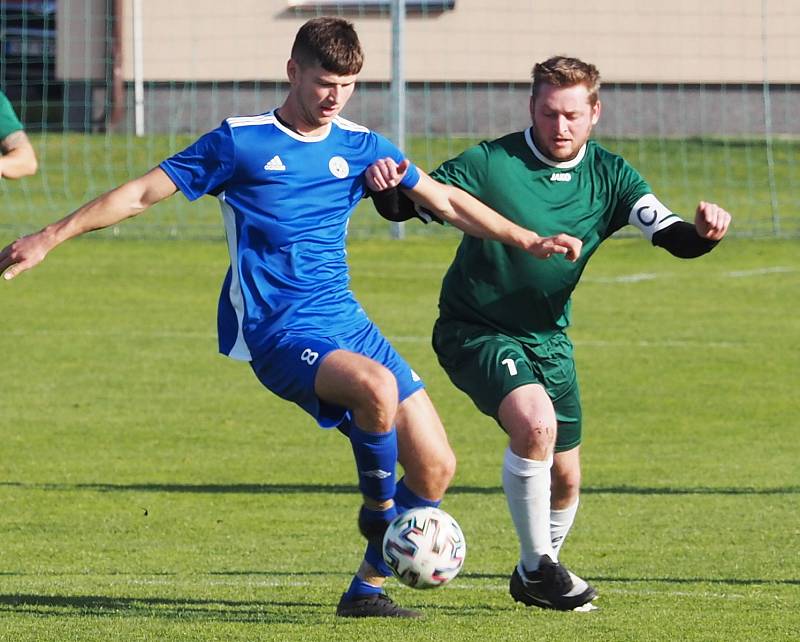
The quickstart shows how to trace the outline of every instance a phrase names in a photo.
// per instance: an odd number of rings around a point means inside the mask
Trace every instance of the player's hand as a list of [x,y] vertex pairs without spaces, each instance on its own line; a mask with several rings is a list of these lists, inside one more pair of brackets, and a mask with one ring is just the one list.
[[715,203],[701,201],[697,207],[695,219],[695,227],[699,236],[711,240],[718,241],[724,237],[729,227],[731,220],[731,215]]
[[0,272],[5,280],[10,280],[19,274],[41,263],[49,250],[49,246],[45,241],[41,233],[22,237],[7,246],[0,251]]
[[563,233],[554,236],[546,237],[538,237],[527,250],[539,259],[548,259],[555,254],[559,254],[564,255],[567,260],[574,262],[579,258],[582,248],[582,240]]
[[378,160],[367,168],[365,175],[367,186],[370,190],[377,192],[398,186],[404,177],[410,165],[410,160],[404,159],[399,165],[393,159],[389,157]]

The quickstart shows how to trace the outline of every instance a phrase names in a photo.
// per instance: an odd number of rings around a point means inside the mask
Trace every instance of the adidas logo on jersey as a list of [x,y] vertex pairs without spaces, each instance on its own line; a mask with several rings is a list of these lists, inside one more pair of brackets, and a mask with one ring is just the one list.
[[571,181],[572,177],[571,173],[553,173],[550,178],[550,182],[567,182]]
[[264,169],[268,171],[281,171],[287,169],[283,162],[278,155],[276,155],[264,165]]

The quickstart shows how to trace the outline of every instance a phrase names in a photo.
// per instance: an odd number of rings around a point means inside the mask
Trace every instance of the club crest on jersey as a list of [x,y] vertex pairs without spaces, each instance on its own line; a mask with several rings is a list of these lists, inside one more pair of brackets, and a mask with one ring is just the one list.
[[550,177],[550,182],[570,182],[572,179],[572,173],[554,172]]
[[347,177],[349,172],[349,167],[347,161],[340,156],[334,156],[329,161],[329,170],[335,177],[341,179]]

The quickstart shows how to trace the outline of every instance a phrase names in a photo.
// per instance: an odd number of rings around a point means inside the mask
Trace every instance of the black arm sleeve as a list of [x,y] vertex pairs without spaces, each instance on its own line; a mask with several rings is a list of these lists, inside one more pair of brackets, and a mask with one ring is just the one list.
[[432,220],[441,223],[439,219],[426,211],[423,214],[417,211],[415,204],[401,189],[395,187],[377,192],[371,190],[367,188],[366,192],[366,196],[372,198],[375,208],[382,217],[393,222],[403,222],[414,218],[418,218],[426,224]]
[[653,234],[652,241],[653,245],[664,248],[673,255],[680,258],[695,258],[707,253],[717,245],[718,241],[706,239],[698,235],[693,224],[685,221],[679,221]]
[[367,188],[366,192],[366,196],[372,198],[375,208],[382,217],[390,221],[397,222],[403,222],[415,217],[414,204],[400,189],[395,187],[380,191],[373,191]]

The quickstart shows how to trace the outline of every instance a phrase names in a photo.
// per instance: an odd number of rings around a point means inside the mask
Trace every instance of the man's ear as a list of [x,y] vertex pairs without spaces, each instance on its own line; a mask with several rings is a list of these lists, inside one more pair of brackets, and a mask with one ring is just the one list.
[[599,120],[602,109],[601,101],[598,99],[594,106],[592,108],[592,126],[596,125]]

